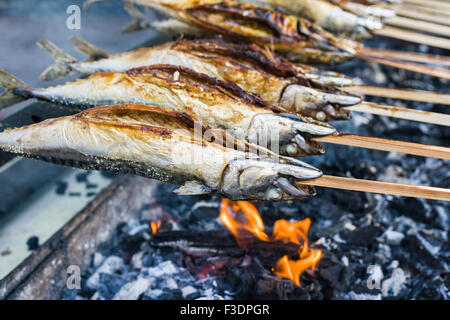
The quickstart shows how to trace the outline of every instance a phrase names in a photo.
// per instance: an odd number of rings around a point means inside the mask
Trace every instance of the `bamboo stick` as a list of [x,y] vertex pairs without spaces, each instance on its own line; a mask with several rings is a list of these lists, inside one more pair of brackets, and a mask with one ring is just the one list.
[[440,36],[444,36],[449,37],[450,35],[450,27],[439,24],[423,21],[418,21],[413,19],[397,16],[387,18],[383,20],[384,24],[396,27],[421,31],[429,33],[433,33]]
[[321,177],[313,180],[297,182],[300,185],[308,185],[355,191],[366,192],[381,194],[386,194],[409,197],[423,198],[435,200],[450,201],[450,189],[403,184],[357,179],[352,178],[324,175]]
[[429,54],[420,53],[414,52],[383,49],[367,47],[359,49],[359,52],[373,57],[384,58],[392,60],[399,60],[416,62],[434,64],[444,66],[450,66],[450,56],[444,56]]
[[391,59],[374,57],[366,54],[361,53],[357,53],[357,57],[361,59],[385,65],[391,66],[397,68],[428,75],[445,79],[450,79],[450,69],[432,67],[430,66],[406,61],[402,61]]
[[450,10],[450,4],[445,2],[440,1],[428,0],[422,1],[424,0],[404,0],[403,3],[409,5],[414,5],[419,7],[419,9],[424,7],[425,8],[432,8],[438,10],[446,11]]
[[402,107],[391,106],[379,104],[368,102],[364,102],[357,105],[346,107],[344,107],[348,110],[385,116],[419,122],[445,126],[450,126],[450,115],[419,110],[406,108]]
[[443,38],[409,31],[402,29],[387,26],[378,30],[374,30],[373,33],[377,35],[389,37],[414,43],[423,44],[439,48],[450,50],[450,39]]
[[382,87],[375,86],[361,85],[345,87],[345,90],[348,91],[362,94],[372,96],[386,97],[388,98],[404,100],[413,101],[426,102],[439,104],[450,105],[450,94],[446,94],[427,91],[407,89],[398,89]]
[[396,5],[388,7],[394,10],[398,16],[402,16],[418,20],[421,20],[439,24],[450,26],[450,22],[447,17],[443,16],[439,14],[435,14],[426,11],[426,9],[422,10],[418,10],[407,6]]
[[341,133],[340,134],[314,138],[312,140],[317,141],[341,145],[351,146],[376,150],[401,153],[425,157],[431,157],[441,159],[450,160],[450,148],[446,147],[408,142],[396,140],[381,138],[357,135],[353,134]]
[[[450,16],[450,12],[447,11],[449,10],[444,10],[431,7],[422,7],[424,6],[418,7],[417,5],[411,4],[405,4],[400,6],[402,7],[400,8],[405,9],[411,11],[420,11],[422,15],[423,14],[427,14],[431,16],[437,16],[440,18],[442,18],[446,16],[448,17]],[[395,11],[395,8],[388,8],[390,9]]]

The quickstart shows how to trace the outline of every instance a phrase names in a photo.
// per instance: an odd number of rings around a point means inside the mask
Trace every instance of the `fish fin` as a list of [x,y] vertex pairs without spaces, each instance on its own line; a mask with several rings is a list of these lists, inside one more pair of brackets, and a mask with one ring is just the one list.
[[70,37],[70,40],[78,51],[88,55],[90,61],[103,59],[109,57],[109,55],[107,52],[96,47],[92,44],[86,41],[76,37]]
[[0,109],[2,109],[27,99],[27,98],[17,95],[13,91],[14,89],[27,88],[28,86],[23,82],[14,76],[6,72],[7,71],[0,70],[0,85],[6,89],[0,96]]
[[77,60],[73,57],[63,51],[50,41],[46,40],[41,40],[37,42],[38,46],[42,48],[50,54],[50,55],[56,62],[45,70],[40,76],[40,79],[44,81],[49,81],[58,79],[64,77],[73,73],[74,71],[70,64],[77,62]]
[[139,31],[149,29],[153,26],[152,25],[149,19],[143,14],[133,5],[129,3],[125,3],[124,8],[127,12],[133,19],[133,21],[125,27],[122,31],[124,33],[130,33]]
[[100,2],[105,0],[86,0],[83,4],[83,11],[86,12],[87,12],[88,9],[90,5],[96,2]]
[[184,185],[174,190],[173,192],[179,195],[202,195],[211,193],[212,191],[210,188],[196,181],[187,181]]

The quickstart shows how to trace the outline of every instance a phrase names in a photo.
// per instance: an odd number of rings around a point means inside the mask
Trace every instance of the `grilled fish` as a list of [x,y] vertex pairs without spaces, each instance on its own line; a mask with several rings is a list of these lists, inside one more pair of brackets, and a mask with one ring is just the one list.
[[301,188],[294,185],[294,181],[314,179],[321,176],[321,171],[305,163],[293,159],[286,163],[262,156],[233,149],[209,141],[201,134],[196,134],[194,128],[200,126],[202,132],[206,130],[198,120],[186,114],[153,106],[128,105],[103,106],[87,110],[72,116],[46,120],[40,123],[20,128],[6,130],[0,134],[0,149],[12,153],[68,166],[91,170],[98,170],[119,173],[131,173],[182,186],[174,192],[187,195],[218,193],[233,200],[260,200],[281,201],[313,196],[314,188]]
[[[123,1],[149,7],[185,24],[193,26],[198,29],[203,29],[211,33],[218,34],[230,39],[257,44],[261,46],[268,46],[287,56],[292,61],[306,63],[310,62],[331,64],[342,62],[354,57],[356,50],[362,45],[350,40],[337,38],[317,25],[299,17],[287,15],[271,9],[233,1],[211,0],[125,0]],[[182,32],[190,31],[183,27]],[[87,2],[87,4],[98,1],[96,0]],[[172,32],[177,28],[173,27]]]
[[[303,74],[301,68],[294,65],[281,57],[270,54],[255,45],[247,45],[228,43],[218,39],[211,39],[192,41],[182,40],[175,42],[171,42],[151,48],[142,48],[121,54],[110,55],[86,42],[78,39],[73,39],[83,52],[90,53],[91,60],[78,62],[63,52],[49,41],[40,41],[39,45],[45,49],[56,59],[57,63],[45,70],[41,76],[42,80],[52,80],[66,75],[75,71],[88,74],[106,71],[125,71],[132,68],[158,64],[167,64],[190,68],[195,71],[223,81],[235,83],[242,89],[258,96],[270,104],[283,107],[289,111],[305,116],[309,116],[321,121],[326,121],[350,118],[350,113],[341,107],[356,104],[362,101],[360,97],[308,79]],[[312,78],[315,71],[310,71]]]
[[354,38],[363,39],[370,37],[370,31],[382,28],[381,20],[373,17],[359,16],[346,10],[344,6],[339,6],[332,3],[332,1],[322,0],[299,0],[295,1],[287,0],[238,0],[241,2],[249,3],[275,9],[280,8],[287,13],[303,17],[329,31],[336,34],[344,36],[349,36]]
[[[29,88],[24,83],[5,72],[0,70],[0,83],[8,90],[4,93],[6,102],[11,102],[8,96],[19,100],[35,98],[62,105],[84,109],[95,106],[111,104],[134,103],[156,105],[192,115],[214,128],[220,128],[239,139],[245,139],[252,143],[266,147],[277,153],[290,156],[301,156],[324,153],[323,146],[310,137],[329,135],[335,133],[335,129],[329,125],[315,120],[286,113],[281,109],[268,104],[256,96],[249,94],[230,82],[226,83],[183,67],[167,65],[154,65],[121,72],[112,72],[96,73],[85,79],[81,79],[58,86],[38,89]],[[3,100],[0,99],[0,108]]]

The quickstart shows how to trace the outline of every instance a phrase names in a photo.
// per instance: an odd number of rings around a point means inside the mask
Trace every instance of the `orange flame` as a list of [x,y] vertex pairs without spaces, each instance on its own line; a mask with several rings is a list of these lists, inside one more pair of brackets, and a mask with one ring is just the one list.
[[161,225],[161,220],[156,221],[158,222],[151,221],[150,224],[150,226],[152,230],[152,234],[155,234],[160,227]]
[[295,285],[300,286],[300,277],[305,270],[309,268],[313,270],[322,257],[322,250],[309,249],[307,235],[312,221],[308,218],[304,220],[295,222],[290,222],[282,219],[275,222],[271,238],[264,231],[264,225],[257,209],[254,205],[246,201],[239,201],[235,202],[227,199],[222,199],[219,218],[226,227],[232,232],[240,246],[249,251],[252,244],[249,240],[249,236],[253,236],[263,241],[268,242],[281,241],[285,243],[293,243],[299,245],[299,260],[291,260],[287,255],[278,260],[276,267],[272,270],[277,276],[290,279]]

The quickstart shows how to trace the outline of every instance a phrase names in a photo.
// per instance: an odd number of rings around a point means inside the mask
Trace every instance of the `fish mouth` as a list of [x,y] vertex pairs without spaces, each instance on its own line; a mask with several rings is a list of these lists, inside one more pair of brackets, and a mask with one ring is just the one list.
[[313,138],[331,135],[336,133],[336,129],[331,126],[331,125],[314,120],[310,118],[301,117],[290,114],[279,114],[279,116],[292,120],[289,139],[281,142],[280,150],[279,154],[294,157],[298,157],[312,155],[319,155],[325,152],[323,145],[318,142],[313,140]]
[[326,92],[305,86],[293,84],[286,87],[283,92],[279,103],[281,106],[295,113],[315,118],[320,121],[329,121],[349,118],[349,113],[343,108],[349,106],[357,104],[361,102],[363,98],[342,91],[330,92]]
[[313,180],[323,175],[322,171],[310,165],[300,161],[287,164],[275,162],[271,159],[263,159],[255,160],[241,159],[230,162],[224,174],[224,179],[222,187],[222,192],[231,198],[237,199],[273,201],[286,201],[308,197],[315,195],[315,188],[296,184],[297,181]]

